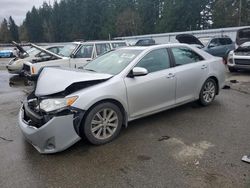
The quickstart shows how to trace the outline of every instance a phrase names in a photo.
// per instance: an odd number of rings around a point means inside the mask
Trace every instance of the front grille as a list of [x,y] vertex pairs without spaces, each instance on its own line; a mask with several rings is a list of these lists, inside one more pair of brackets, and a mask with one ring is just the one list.
[[250,56],[250,52],[242,52],[238,51],[240,52],[235,52],[235,55],[246,56]]
[[29,66],[25,64],[23,66],[23,70],[30,73],[30,66]]
[[250,59],[235,59],[235,64],[240,65],[250,65]]

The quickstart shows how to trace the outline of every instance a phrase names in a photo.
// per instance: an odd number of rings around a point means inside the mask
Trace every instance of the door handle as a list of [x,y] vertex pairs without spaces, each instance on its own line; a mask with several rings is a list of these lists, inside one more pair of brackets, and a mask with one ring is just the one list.
[[175,74],[171,73],[169,73],[167,77],[169,79],[171,79],[175,77]]
[[206,65],[202,65],[201,69],[205,69],[209,67]]

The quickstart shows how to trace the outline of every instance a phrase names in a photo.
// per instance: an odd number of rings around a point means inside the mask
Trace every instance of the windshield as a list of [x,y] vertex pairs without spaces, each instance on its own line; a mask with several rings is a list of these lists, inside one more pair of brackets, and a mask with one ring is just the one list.
[[36,55],[41,52],[41,51],[35,48],[31,48],[25,52],[29,53],[27,54],[32,57]]
[[68,44],[66,45],[62,48],[61,49],[59,53],[58,54],[65,57],[70,57],[70,56],[74,50],[78,45],[73,43],[72,44]]
[[116,75],[121,72],[124,68],[126,68],[129,63],[133,61],[142,51],[142,50],[122,49],[117,49],[119,50],[112,51],[105,54],[97,58],[85,66],[84,70],[92,71],[100,73],[104,73],[109,74]]

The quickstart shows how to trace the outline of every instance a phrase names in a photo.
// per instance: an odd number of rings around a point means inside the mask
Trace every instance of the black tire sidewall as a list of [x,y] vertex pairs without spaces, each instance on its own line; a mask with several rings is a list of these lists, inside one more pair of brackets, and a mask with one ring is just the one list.
[[[83,130],[83,134],[88,141],[92,144],[97,145],[102,145],[110,142],[116,138],[119,134],[121,130],[122,126],[123,118],[120,108],[116,105],[110,102],[103,102],[105,103],[101,103],[95,106],[90,110],[86,116],[85,120],[82,125],[83,127],[82,132]],[[91,122],[94,115],[101,110],[105,108],[109,108],[113,110],[117,113],[118,119],[118,126],[115,132],[110,138],[102,140],[98,139],[94,137],[91,131]]]
[[[201,89],[199,96],[199,101],[202,106],[207,106],[211,104],[214,100],[215,99],[218,88],[218,87],[214,79],[210,78],[206,80]],[[212,101],[210,102],[209,103],[204,100],[203,96],[203,92],[205,85],[209,82],[213,82],[214,85],[216,90],[215,89],[215,94]]]

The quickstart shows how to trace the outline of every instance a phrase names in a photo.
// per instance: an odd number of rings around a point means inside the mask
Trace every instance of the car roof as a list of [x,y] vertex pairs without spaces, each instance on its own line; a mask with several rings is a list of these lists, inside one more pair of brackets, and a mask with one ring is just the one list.
[[188,44],[180,43],[169,43],[165,44],[160,44],[149,46],[134,46],[124,47],[120,49],[140,50],[152,50],[162,48],[180,47],[186,47],[190,46]]
[[204,39],[202,38],[208,39],[221,38],[231,38],[229,36],[223,35],[217,35],[213,36],[209,36],[203,37],[197,37],[200,39]]
[[109,43],[116,43],[125,42],[123,43],[127,42],[123,40],[114,40],[112,41],[88,41],[80,43],[82,44],[96,44]]

